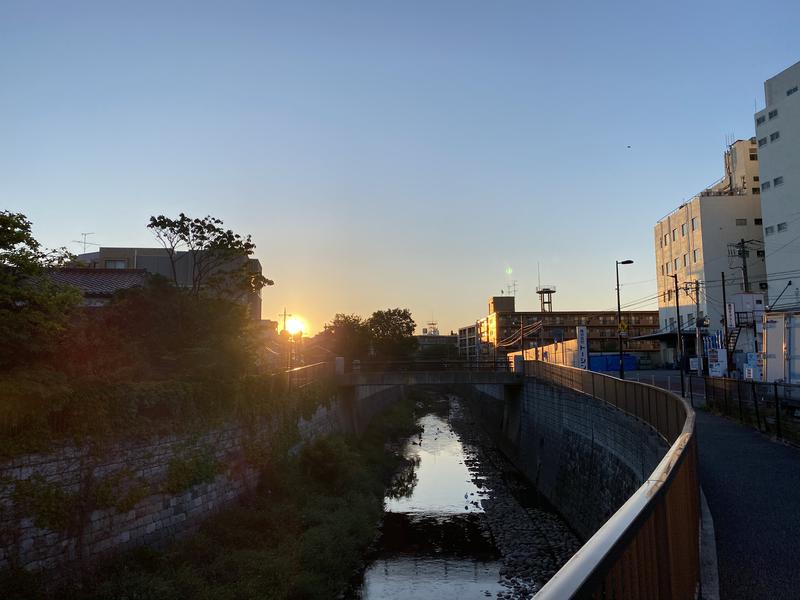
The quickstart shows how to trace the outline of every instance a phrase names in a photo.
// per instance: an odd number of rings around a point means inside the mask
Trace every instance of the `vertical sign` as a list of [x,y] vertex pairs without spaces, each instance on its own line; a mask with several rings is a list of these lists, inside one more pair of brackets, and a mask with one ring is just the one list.
[[583,369],[588,369],[589,358],[588,353],[588,341],[587,326],[576,326],[576,334],[578,345],[578,356],[577,367]]
[[732,303],[726,303],[726,323],[729,330],[733,330],[736,326],[735,309],[735,305]]

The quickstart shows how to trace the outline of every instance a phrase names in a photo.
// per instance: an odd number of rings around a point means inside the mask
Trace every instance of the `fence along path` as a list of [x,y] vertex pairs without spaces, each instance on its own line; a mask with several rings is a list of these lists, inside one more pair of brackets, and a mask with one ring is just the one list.
[[525,363],[526,375],[584,393],[605,402],[649,424],[672,446],[648,479],[542,589],[535,597],[539,600],[558,600],[575,597],[628,599],[649,598],[693,598],[698,590],[699,572],[699,494],[694,412],[688,402],[666,390],[575,368],[533,361]]

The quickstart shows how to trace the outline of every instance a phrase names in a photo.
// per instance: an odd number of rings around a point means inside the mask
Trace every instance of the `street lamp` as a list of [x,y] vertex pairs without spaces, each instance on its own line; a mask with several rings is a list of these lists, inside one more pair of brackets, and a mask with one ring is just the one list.
[[626,265],[633,264],[633,260],[627,259],[629,260],[616,261],[616,281],[617,303],[618,307],[617,311],[618,315],[618,340],[619,362],[619,375],[620,379],[624,379],[624,365],[623,358],[622,335],[622,328],[621,311],[620,298],[619,275],[619,265]]

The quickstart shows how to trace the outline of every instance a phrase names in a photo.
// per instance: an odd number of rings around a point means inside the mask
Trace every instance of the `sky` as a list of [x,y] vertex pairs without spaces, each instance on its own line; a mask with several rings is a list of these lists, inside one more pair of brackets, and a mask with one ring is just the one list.
[[620,270],[623,305],[656,295],[653,227],[657,220],[723,175],[725,136],[752,137],[754,109],[764,107],[763,81],[800,60],[796,34],[800,5],[796,1],[741,1],[385,2],[52,2],[0,0],[0,209],[26,213],[43,245],[81,251],[81,232],[103,246],[155,246],[147,224],[150,215],[214,215],[236,232],[253,236],[264,273],[276,283],[263,291],[263,318],[276,319],[284,309],[305,319],[312,334],[339,313],[370,314],[377,309],[408,307],[420,327],[433,318],[446,333],[486,315],[488,299],[516,280],[518,309],[537,310],[536,284],[555,285],[554,310],[615,309],[614,260],[635,260]]

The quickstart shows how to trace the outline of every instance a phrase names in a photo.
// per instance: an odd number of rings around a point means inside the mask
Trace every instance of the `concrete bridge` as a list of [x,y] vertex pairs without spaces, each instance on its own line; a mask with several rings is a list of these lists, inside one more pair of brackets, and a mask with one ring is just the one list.
[[696,598],[699,593],[699,494],[694,412],[685,400],[665,390],[588,371],[530,361],[511,370],[501,364],[499,369],[442,363],[392,365],[339,375],[340,398],[354,416],[380,409],[407,386],[447,387],[468,401],[511,458],[586,542],[536,596],[540,599],[591,598]]

